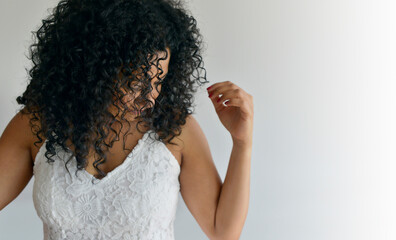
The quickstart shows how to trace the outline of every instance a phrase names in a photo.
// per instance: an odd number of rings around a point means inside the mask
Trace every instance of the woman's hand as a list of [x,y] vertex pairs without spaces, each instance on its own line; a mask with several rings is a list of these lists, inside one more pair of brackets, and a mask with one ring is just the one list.
[[252,144],[253,116],[253,97],[235,84],[229,81],[216,83],[207,88],[209,96],[215,108],[217,114],[221,122],[230,133],[234,142],[238,144]]

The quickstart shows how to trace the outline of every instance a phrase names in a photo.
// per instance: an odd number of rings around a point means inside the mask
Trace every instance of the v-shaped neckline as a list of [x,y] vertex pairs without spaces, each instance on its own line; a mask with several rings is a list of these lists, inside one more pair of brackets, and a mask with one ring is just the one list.
[[143,146],[148,134],[153,130],[150,129],[144,133],[142,137],[138,140],[137,144],[133,147],[132,151],[127,155],[122,163],[109,172],[102,178],[101,179],[97,178],[86,170],[87,169],[83,168],[82,171],[86,177],[87,177],[91,180],[93,179],[96,183],[97,184],[101,184],[105,182],[115,174],[125,168],[142,147]]

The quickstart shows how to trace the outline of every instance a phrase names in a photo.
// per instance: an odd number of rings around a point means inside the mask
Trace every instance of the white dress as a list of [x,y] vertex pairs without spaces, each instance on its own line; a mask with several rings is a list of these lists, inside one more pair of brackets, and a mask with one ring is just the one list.
[[[41,147],[35,159],[33,170],[34,175],[33,196],[33,203],[39,217],[43,222],[44,240],[103,239],[174,240],[174,223],[180,187],[179,181],[180,169],[179,163],[163,142],[149,137],[150,132],[156,134],[153,130],[149,130],[141,138],[122,164],[111,171],[103,179],[97,179],[85,170],[79,171],[75,176],[76,164],[75,157],[67,164],[70,174],[66,171],[65,162],[71,154],[62,150],[60,146],[56,146],[56,154],[53,158],[55,162],[48,164],[44,155],[47,139]],[[96,182],[92,184],[92,177]]]

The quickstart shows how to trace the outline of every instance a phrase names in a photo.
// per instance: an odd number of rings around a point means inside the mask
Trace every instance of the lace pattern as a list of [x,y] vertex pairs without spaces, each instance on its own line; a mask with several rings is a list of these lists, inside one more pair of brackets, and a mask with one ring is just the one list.
[[[71,175],[67,172],[63,160],[68,158],[67,153],[60,148],[54,157],[55,162],[48,164],[44,155],[46,141],[41,147],[36,157],[33,169],[34,176],[33,191],[33,203],[39,217],[43,222],[44,239],[52,239],[56,240],[65,239],[121,239],[174,240],[174,230],[173,225],[177,206],[180,187],[179,181],[180,167],[179,163],[164,143],[148,138],[149,130],[143,136],[122,164],[110,172],[102,179],[97,179],[85,170],[77,172],[77,178],[74,172],[76,168],[76,162],[74,158],[68,165]],[[96,182],[92,184],[92,177]]]

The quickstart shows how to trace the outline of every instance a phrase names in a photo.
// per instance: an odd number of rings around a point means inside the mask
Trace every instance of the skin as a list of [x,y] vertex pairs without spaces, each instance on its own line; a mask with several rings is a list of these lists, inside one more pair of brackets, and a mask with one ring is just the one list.
[[[247,215],[250,189],[250,165],[252,145],[253,115],[253,97],[231,82],[227,81],[213,84],[208,91],[212,103],[221,123],[231,135],[233,143],[229,164],[224,182],[222,182],[214,163],[208,142],[203,131],[195,118],[191,115],[186,119],[186,123],[182,128],[181,135],[173,139],[177,146],[166,144],[168,148],[177,160],[181,167],[180,177],[181,195],[187,207],[205,234],[211,239],[220,240],[225,239],[230,240],[239,239]],[[0,210],[4,208],[18,196],[33,176],[33,165],[35,157],[39,149],[32,144],[38,139],[31,132],[28,117],[17,113],[8,124],[0,138]],[[107,173],[120,165],[128,153],[122,150],[122,142],[118,140],[108,152],[109,161],[98,166]],[[132,136],[126,139],[125,145],[131,150],[143,135],[136,131]],[[169,58],[161,64],[165,75],[168,70]],[[90,160],[86,171],[92,174],[96,172]],[[153,92],[151,96],[154,103],[160,92]],[[132,113],[129,120],[133,122],[137,113]],[[228,100],[228,106],[224,106],[222,102]],[[215,101],[221,96],[219,102]]]

